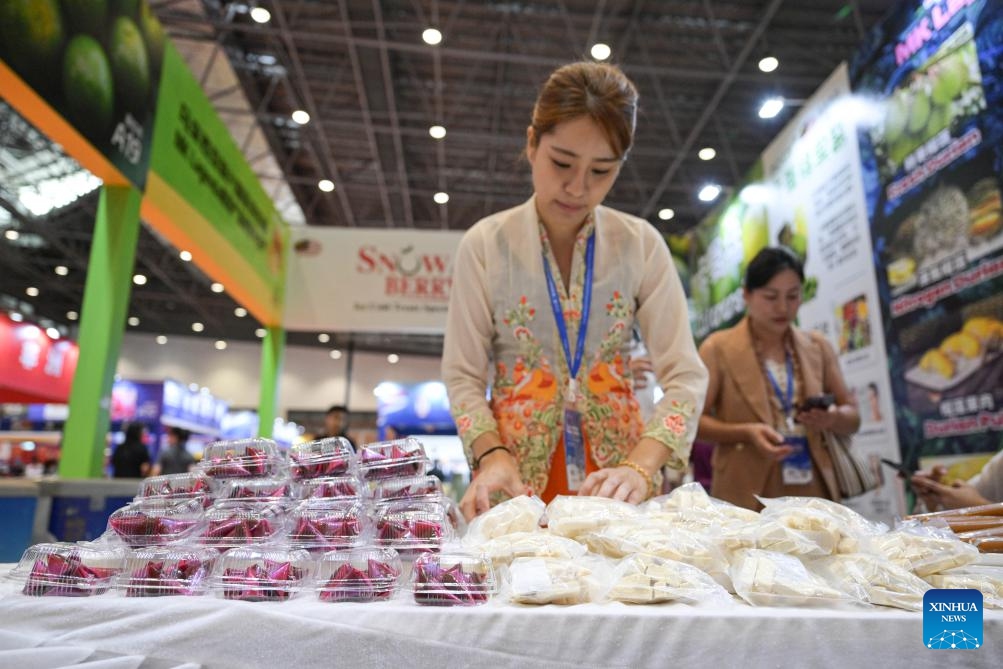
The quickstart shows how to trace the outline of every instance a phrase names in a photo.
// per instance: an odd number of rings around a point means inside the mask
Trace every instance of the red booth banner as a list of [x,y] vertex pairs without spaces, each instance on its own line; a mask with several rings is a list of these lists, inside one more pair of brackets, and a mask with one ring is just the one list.
[[13,321],[6,315],[0,313],[0,402],[21,403],[67,403],[79,353],[76,343],[63,339],[52,340],[42,328],[34,324]]

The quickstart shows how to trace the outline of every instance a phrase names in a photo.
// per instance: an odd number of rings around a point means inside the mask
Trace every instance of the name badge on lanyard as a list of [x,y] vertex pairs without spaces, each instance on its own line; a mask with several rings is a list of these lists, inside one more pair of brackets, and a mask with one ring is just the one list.
[[812,463],[807,438],[804,436],[791,434],[794,430],[794,408],[793,367],[791,354],[787,351],[785,360],[787,379],[786,393],[782,393],[778,384],[770,369],[766,367],[766,374],[779,401],[785,418],[785,429],[781,429],[784,439],[784,444],[791,447],[792,451],[782,462],[782,480],[785,485],[806,485],[811,483],[813,479]]
[[582,313],[574,355],[571,354],[569,338],[562,305],[546,255],[542,257],[552,309],[568,367],[568,384],[565,395],[563,438],[567,483],[571,492],[577,491],[585,481],[586,462],[581,415],[577,408],[577,376],[583,357],[590,310],[594,264],[595,233],[593,232],[587,243],[585,258],[586,263],[583,296]]

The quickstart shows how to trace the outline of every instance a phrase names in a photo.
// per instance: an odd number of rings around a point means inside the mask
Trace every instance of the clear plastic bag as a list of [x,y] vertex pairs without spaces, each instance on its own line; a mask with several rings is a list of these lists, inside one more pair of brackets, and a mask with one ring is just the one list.
[[652,555],[635,554],[621,560],[613,567],[609,588],[604,595],[605,600],[636,604],[650,604],[676,601],[694,604],[708,603],[727,604],[733,601],[729,593],[708,574],[689,564]]
[[[722,545],[726,550],[756,549],[792,555],[800,557],[823,557],[831,554],[834,546],[831,541],[826,545],[822,545],[810,534],[788,527],[775,519],[761,518],[758,522],[742,525],[733,525],[723,528],[720,534]],[[823,534],[821,538],[825,540],[832,537]]]
[[514,603],[527,604],[554,604],[565,605],[580,604],[599,600],[603,586],[601,575],[596,573],[597,562],[591,562],[588,567],[583,561],[552,558],[527,557],[514,559],[508,570],[508,592],[510,600]]
[[601,497],[587,496],[558,496],[547,505],[545,515],[548,529],[554,534],[574,539],[584,534],[600,530],[611,524],[642,517],[642,513],[638,507],[628,503]]
[[821,546],[826,547],[831,544],[834,549],[830,552],[847,553],[858,552],[861,539],[881,534],[889,531],[886,525],[868,520],[844,505],[823,498],[803,497],[757,498],[765,507],[761,514],[764,518],[772,518],[788,527],[807,533]]
[[510,564],[514,559],[524,557],[546,557],[570,560],[581,558],[587,551],[586,546],[574,540],[537,530],[530,532],[516,532],[485,541],[481,543],[464,540],[464,544],[480,551],[487,555],[496,567]]
[[964,566],[975,561],[979,555],[978,549],[963,542],[948,529],[911,522],[901,524],[895,531],[872,537],[866,537],[861,543],[861,551],[881,555],[921,577]]
[[540,526],[540,520],[546,508],[540,497],[522,495],[505,501],[493,507],[470,522],[466,531],[466,543],[476,544],[510,534],[537,531]]
[[831,586],[821,577],[810,572],[799,559],[791,555],[755,549],[745,549],[734,552],[730,573],[737,594],[753,606],[831,606],[841,603],[852,601],[848,596]]
[[922,610],[924,592],[929,589],[929,584],[902,567],[882,557],[867,554],[857,553],[853,554],[842,554],[810,561],[805,565],[812,571],[823,577],[830,585],[852,597],[873,604],[915,611]]
[[943,589],[975,589],[982,592],[985,607],[998,609],[1003,608],[1003,569],[996,567],[985,567],[969,566],[961,569],[925,576],[924,580],[934,588]]

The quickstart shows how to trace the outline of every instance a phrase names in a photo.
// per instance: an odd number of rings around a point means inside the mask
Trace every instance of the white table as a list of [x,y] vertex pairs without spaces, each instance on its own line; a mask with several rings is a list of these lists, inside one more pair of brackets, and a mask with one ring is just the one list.
[[[525,607],[496,603],[470,608],[417,607],[407,597],[376,604],[322,603],[307,595],[283,603],[230,601],[209,597],[126,598],[113,593],[89,598],[23,597],[14,584],[0,581],[0,633],[35,638],[40,646],[74,646],[114,654],[152,658],[139,669],[194,664],[214,668],[332,667],[414,669],[421,667],[709,667],[835,667],[844,668],[999,667],[1003,664],[1003,611],[985,611],[985,647],[975,651],[930,651],[922,645],[922,614],[889,609],[857,608],[842,610],[799,608],[754,608],[741,604],[725,608],[698,608],[681,605],[646,606],[600,605]],[[0,565],[1,574],[13,565]]]

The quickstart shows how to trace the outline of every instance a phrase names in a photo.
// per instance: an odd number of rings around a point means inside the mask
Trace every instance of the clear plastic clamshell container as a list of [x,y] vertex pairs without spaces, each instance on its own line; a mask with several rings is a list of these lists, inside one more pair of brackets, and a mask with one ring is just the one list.
[[435,500],[443,497],[441,481],[437,477],[428,475],[401,478],[380,480],[375,484],[372,495],[374,502],[381,503],[404,500],[429,499]]
[[416,558],[413,567],[411,587],[415,602],[422,605],[441,606],[472,606],[486,603],[495,590],[495,579],[489,558],[481,554],[465,551],[445,551],[441,553],[423,553]]
[[422,443],[412,436],[401,439],[367,444],[360,447],[359,454],[359,465],[363,478],[368,481],[401,477],[418,476],[426,473],[427,459]]
[[228,599],[251,601],[285,601],[311,585],[314,566],[308,551],[295,549],[256,547],[241,547],[229,550],[217,559],[209,583],[210,591]]
[[165,544],[185,538],[194,532],[202,520],[204,512],[203,500],[199,498],[180,501],[153,497],[141,499],[117,510],[109,516],[108,527],[132,548]]
[[268,478],[232,479],[220,482],[216,501],[220,503],[234,501],[255,503],[260,502],[281,502],[290,500],[292,495],[291,481],[284,477],[266,477]]
[[354,475],[357,469],[357,461],[354,449],[349,441],[342,437],[335,437],[294,445],[289,450],[290,475],[295,480],[302,480],[337,476]]
[[294,497],[301,499],[361,499],[365,497],[367,489],[361,480],[355,476],[341,476],[339,477],[326,477],[304,480],[294,483]]
[[134,550],[125,558],[125,565],[114,585],[128,597],[149,597],[175,595],[198,596],[205,593],[210,573],[219,554],[214,548],[150,547]]
[[137,498],[157,498],[174,500],[201,499],[205,507],[211,505],[214,495],[211,483],[211,479],[201,472],[194,472],[148,477],[141,482]]
[[288,539],[291,546],[312,551],[325,551],[347,548],[362,545],[371,533],[369,529],[370,521],[361,502],[349,500],[316,499],[300,503],[291,513],[290,531]]
[[285,536],[289,521],[288,513],[289,505],[282,503],[251,503],[225,502],[216,504],[205,513],[205,522],[202,527],[199,540],[203,545],[213,547],[232,547],[264,544],[279,540]]
[[431,501],[413,501],[409,502],[395,502],[378,506],[375,511],[376,516],[375,541],[377,545],[395,548],[399,551],[420,551],[439,550],[443,543],[453,538],[453,527],[448,517],[446,506],[442,503]]
[[123,567],[124,549],[84,543],[43,543],[34,545],[25,550],[19,563],[9,574],[9,578],[24,582],[23,594],[33,596],[89,596],[101,594],[108,590],[115,576]]
[[369,547],[359,547],[345,551],[332,551],[325,554],[319,562],[316,581],[316,588],[320,601],[329,602],[366,602],[387,600],[391,599],[397,590],[402,570],[402,562],[397,552],[391,548]]
[[212,442],[205,447],[199,470],[214,479],[250,478],[275,476],[281,474],[285,464],[275,442],[268,439],[256,438],[252,439]]

